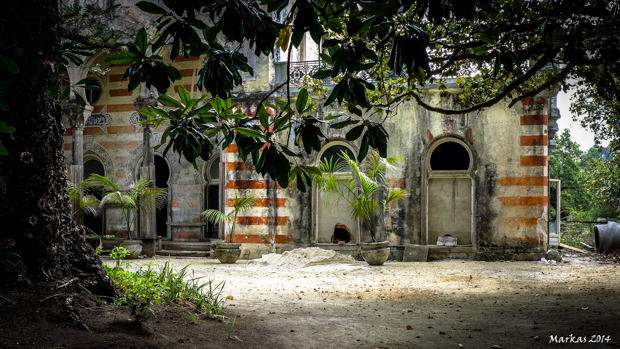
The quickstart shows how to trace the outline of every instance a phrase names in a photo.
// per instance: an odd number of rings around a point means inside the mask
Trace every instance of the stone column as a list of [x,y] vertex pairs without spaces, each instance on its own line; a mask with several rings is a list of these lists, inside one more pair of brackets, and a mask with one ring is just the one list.
[[[83,133],[86,121],[93,111],[93,107],[89,105],[82,107],[77,104],[74,95],[72,100],[70,97],[69,101],[62,106],[64,112],[67,116],[72,130],[72,164],[70,168],[70,179],[72,184],[76,185],[82,182],[84,178],[83,156],[84,152]],[[83,213],[79,212],[75,218],[77,224],[83,224]],[[78,203],[72,203],[72,205],[76,205]]]
[[[142,125],[143,131],[143,162],[140,168],[140,176],[155,180],[154,151],[153,146],[153,124]],[[156,212],[147,213],[145,212],[140,212],[140,236],[145,242],[148,245],[157,237],[156,226]],[[156,96],[142,82],[140,93],[134,103],[136,110],[140,115],[141,119],[146,119],[139,111],[145,109],[149,106],[157,103]],[[145,254],[151,255],[151,248],[145,246]]]

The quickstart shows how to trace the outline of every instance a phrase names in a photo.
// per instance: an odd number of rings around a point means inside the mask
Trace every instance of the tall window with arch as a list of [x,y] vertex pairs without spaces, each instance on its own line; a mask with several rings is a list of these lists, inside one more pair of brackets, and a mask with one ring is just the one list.
[[456,237],[458,245],[472,245],[472,231],[473,183],[471,172],[473,165],[472,157],[467,145],[461,140],[454,138],[444,138],[429,146],[426,165],[428,174],[427,185],[427,239],[429,245],[437,244],[438,238],[448,235]]
[[[218,156],[210,161],[205,167],[204,174],[206,182],[206,186],[204,192],[204,210],[210,209],[221,210],[220,195],[221,186],[220,185],[220,157]],[[219,224],[211,223],[213,222],[206,221],[205,238],[218,238],[220,234],[220,228]]]
[[[331,195],[318,191],[316,197],[317,202],[315,215],[316,227],[316,243],[357,243],[359,240],[359,222],[351,217],[349,203],[345,200],[337,200]],[[342,161],[342,157],[343,151],[351,160],[356,158],[354,150],[345,142],[335,141],[325,146],[320,153],[318,158],[321,163],[327,162],[332,164],[332,168],[340,175],[336,176],[343,179],[337,184],[341,186],[344,193],[346,191],[347,179],[348,175],[345,169],[339,167],[338,163]]]
[[[84,225],[90,229],[94,232],[99,235],[103,235],[104,231],[104,213],[98,216],[84,214]],[[85,161],[84,164],[84,178],[87,179],[91,174],[95,174],[105,176],[105,170],[103,164],[98,160],[93,158]],[[93,189],[88,189],[86,193],[92,195],[96,198],[102,200],[103,194],[101,190]]]

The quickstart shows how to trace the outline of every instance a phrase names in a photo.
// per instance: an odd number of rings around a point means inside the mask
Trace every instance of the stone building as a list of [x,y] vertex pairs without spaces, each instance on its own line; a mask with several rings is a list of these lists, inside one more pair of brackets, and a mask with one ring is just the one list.
[[[538,259],[546,250],[548,238],[548,174],[547,159],[559,115],[555,102],[555,90],[526,100],[510,108],[505,101],[483,111],[463,115],[449,116],[425,110],[412,101],[399,106],[396,116],[387,119],[384,125],[390,135],[388,156],[402,156],[406,159],[396,170],[388,173],[390,186],[406,189],[410,195],[392,205],[381,221],[381,236],[391,242],[393,259],[401,259],[408,245],[429,245],[429,258],[458,257],[485,259],[513,258]],[[250,160],[245,164],[237,154],[235,145],[214,154],[209,161],[198,160],[199,170],[173,152],[163,156],[163,148],[153,149],[159,143],[166,125],[156,129],[140,124],[139,108],[155,101],[146,88],[127,92],[127,80],[121,81],[126,67],[105,63],[106,53],[97,53],[86,62],[85,66],[96,64],[109,71],[104,75],[91,74],[85,67],[72,67],[68,73],[73,82],[89,76],[102,90],[84,92],[90,105],[83,109],[69,102],[64,106],[66,131],[64,145],[72,176],[76,181],[96,172],[113,179],[126,187],[142,173],[154,177],[157,187],[166,189],[169,196],[167,207],[151,217],[141,217],[134,228],[142,238],[160,237],[165,241],[199,242],[225,238],[227,229],[205,222],[199,214],[208,207],[228,211],[235,196],[253,193],[260,197],[259,204],[237,220],[238,228],[234,241],[242,242],[243,258],[256,258],[275,247],[279,251],[299,247],[318,246],[356,255],[358,242],[371,239],[360,222],[351,219],[345,206],[328,207],[315,187],[303,194],[293,187],[283,188],[255,173]],[[292,54],[291,72],[279,56],[253,58],[255,76],[247,76],[243,86],[235,90],[234,101],[249,115],[262,97],[289,74],[293,83],[291,92],[294,97],[301,78],[318,69],[317,50],[309,41]],[[307,159],[310,164],[344,151],[357,155],[359,142],[347,142],[344,137],[349,128],[331,129],[325,124],[322,130],[329,139],[318,153]],[[183,77],[167,91],[175,97],[181,84],[195,96],[200,93],[196,87],[197,76],[202,64],[200,58],[179,58],[174,63]],[[108,208],[102,218],[85,217],[85,223],[98,232],[123,237],[124,225],[115,209]],[[448,84],[449,99],[441,98],[435,85],[424,90],[427,103],[448,107],[457,102],[458,85]],[[337,222],[348,226],[355,238],[346,245],[335,245],[329,241]],[[449,233],[459,239],[456,247],[437,246],[437,238]],[[327,114],[328,110],[318,107],[317,114]],[[273,99],[283,98],[279,92]]]

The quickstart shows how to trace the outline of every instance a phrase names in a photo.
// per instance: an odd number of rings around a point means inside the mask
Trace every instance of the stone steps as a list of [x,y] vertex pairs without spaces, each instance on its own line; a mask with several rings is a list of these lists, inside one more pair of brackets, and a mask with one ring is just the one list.
[[156,255],[161,256],[166,256],[187,257],[207,257],[211,255],[210,251],[201,251],[183,250],[179,250],[163,249],[165,250],[158,251],[157,250]]
[[189,242],[167,241],[162,241],[162,250],[188,251],[197,251],[206,252],[210,251],[210,247],[211,243],[209,242]]

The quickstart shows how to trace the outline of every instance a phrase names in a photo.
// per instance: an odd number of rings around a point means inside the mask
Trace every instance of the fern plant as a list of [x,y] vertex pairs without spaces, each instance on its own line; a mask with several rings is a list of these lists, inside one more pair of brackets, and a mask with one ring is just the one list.
[[126,227],[129,239],[133,239],[131,232],[131,227],[135,220],[137,215],[140,210],[148,214],[164,207],[166,203],[166,192],[161,189],[155,188],[153,180],[147,178],[141,177],[135,182],[131,184],[128,189],[122,189],[119,185],[109,178],[96,174],[92,174],[86,181],[88,187],[101,189],[104,195],[100,202],[100,208],[107,204],[111,204],[120,208]]
[[[326,202],[335,206],[344,201],[348,204],[351,217],[355,219],[362,219],[370,231],[373,242],[377,241],[377,218],[386,211],[388,203],[404,198],[407,194],[406,190],[386,187],[387,181],[386,174],[388,170],[395,168],[395,164],[402,161],[404,157],[393,157],[383,158],[376,152],[370,153],[363,165],[363,169],[343,151],[338,160],[327,159],[318,165],[323,175],[313,175],[312,178],[319,190],[325,194]],[[343,180],[347,185],[342,185]]]
[[233,209],[230,213],[226,214],[214,209],[209,209],[202,212],[201,216],[205,219],[215,224],[229,224],[231,227],[229,236],[230,236],[229,242],[232,243],[234,237],[237,218],[237,215],[246,211],[255,206],[259,199],[259,197],[252,195],[246,195],[239,197],[235,196],[232,206]]

